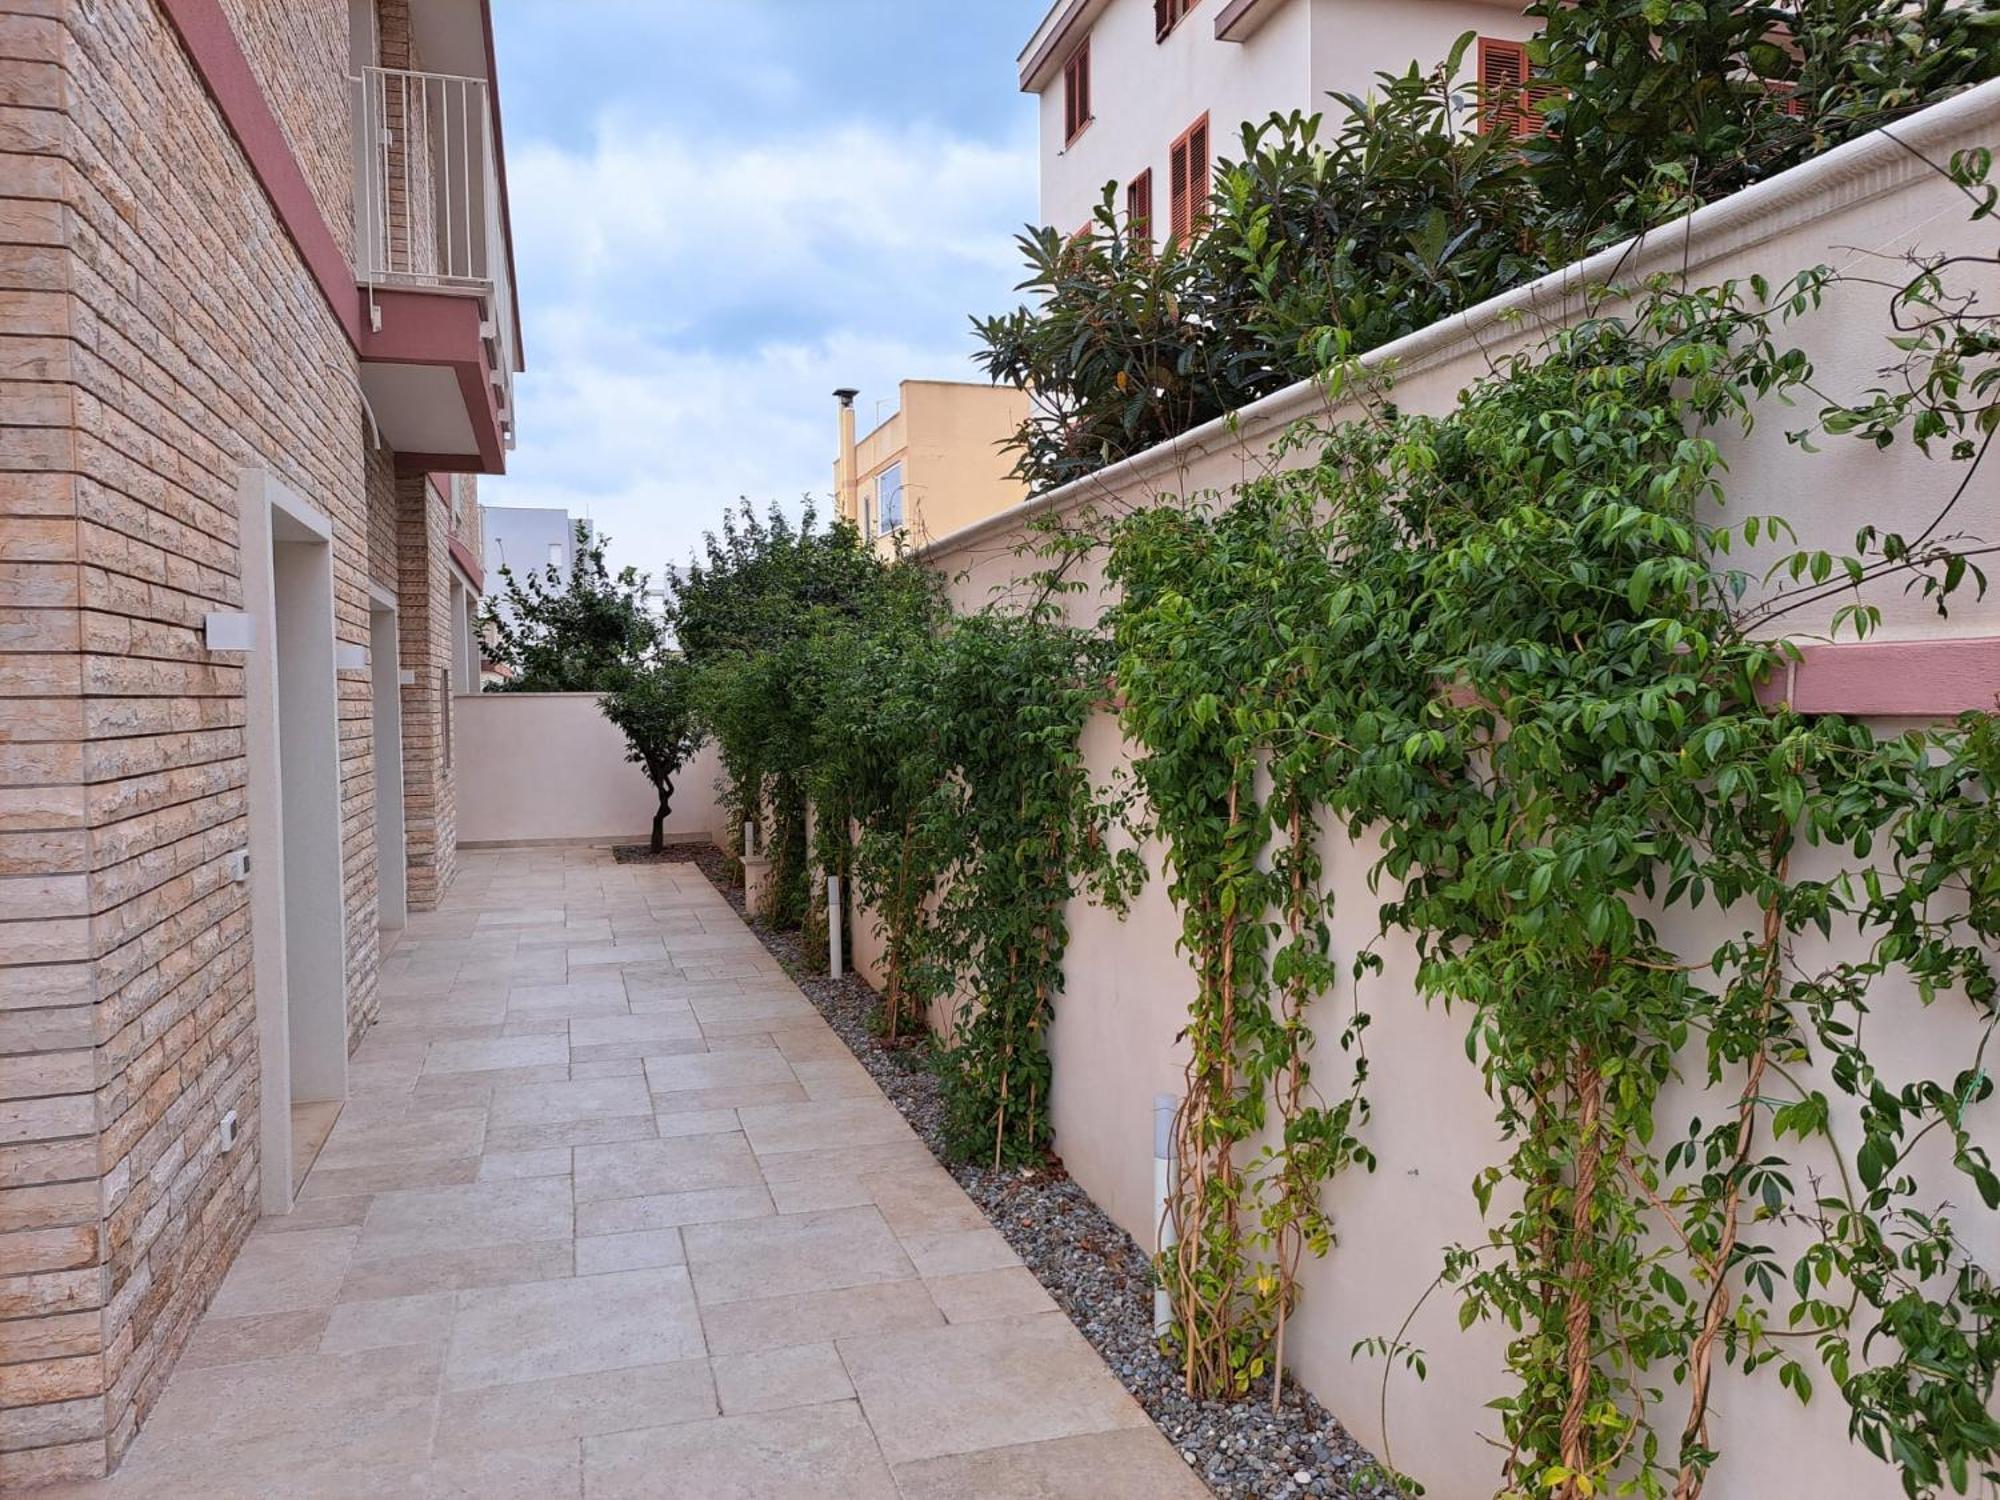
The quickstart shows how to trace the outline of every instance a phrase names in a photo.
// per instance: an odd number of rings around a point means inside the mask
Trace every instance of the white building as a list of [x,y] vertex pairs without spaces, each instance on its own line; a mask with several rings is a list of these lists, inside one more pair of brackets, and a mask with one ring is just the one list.
[[1206,202],[1213,159],[1240,157],[1240,126],[1294,110],[1328,113],[1328,134],[1339,114],[1330,92],[1368,93],[1380,72],[1436,65],[1460,35],[1470,31],[1501,45],[1477,49],[1466,57],[1468,81],[1482,53],[1495,68],[1526,67],[1516,45],[1536,29],[1513,0],[1056,0],[1019,59],[1021,88],[1040,96],[1041,221],[1067,231],[1087,227],[1107,183],[1116,183],[1121,210],[1147,221],[1159,242]]

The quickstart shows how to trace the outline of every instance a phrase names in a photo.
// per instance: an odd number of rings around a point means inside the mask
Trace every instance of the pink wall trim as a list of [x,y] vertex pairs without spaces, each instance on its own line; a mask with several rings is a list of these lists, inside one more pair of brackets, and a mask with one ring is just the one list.
[[403,472],[419,471],[504,473],[505,451],[496,395],[489,375],[480,326],[480,304],[475,298],[443,293],[377,290],[373,298],[381,313],[381,329],[365,331],[359,345],[363,362],[449,367],[456,376],[478,450],[478,457],[401,454],[398,461]]
[[484,594],[483,582],[484,578],[483,564],[474,557],[466,543],[455,535],[447,538],[449,554],[462,570],[473,585],[475,591]]
[[1992,710],[2000,705],[2000,636],[1983,638],[1819,644],[1801,647],[1801,660],[1789,671],[1789,682],[1775,681],[1764,692],[1768,702],[1786,698],[1802,713],[1835,713],[1859,716],[1942,718],[1973,710]]
[[282,127],[272,111],[218,0],[159,0],[163,10],[283,225],[351,343],[359,344],[362,328],[354,273],[327,224]]

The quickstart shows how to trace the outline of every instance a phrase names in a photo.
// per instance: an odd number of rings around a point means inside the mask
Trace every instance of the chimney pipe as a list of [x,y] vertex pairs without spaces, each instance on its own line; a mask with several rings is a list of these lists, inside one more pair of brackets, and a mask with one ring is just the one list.
[[833,393],[839,403],[839,447],[836,465],[837,509],[840,516],[856,526],[860,524],[857,488],[856,457],[856,436],[854,402],[859,393],[855,388],[840,388]]

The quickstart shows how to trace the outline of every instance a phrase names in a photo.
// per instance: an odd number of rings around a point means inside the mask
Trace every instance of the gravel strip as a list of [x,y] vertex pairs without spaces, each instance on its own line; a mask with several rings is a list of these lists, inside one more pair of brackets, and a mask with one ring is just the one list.
[[[1378,1481],[1376,1461],[1315,1399],[1288,1385],[1280,1413],[1270,1412],[1268,1381],[1236,1402],[1191,1400],[1182,1393],[1179,1368],[1159,1351],[1152,1332],[1151,1258],[1055,1163],[1038,1172],[944,1163],[1214,1494],[1224,1500],[1297,1500],[1305,1495],[1343,1500],[1391,1500],[1397,1491]],[[747,914],[727,856],[711,846],[682,845],[664,857],[692,861],[746,921],[940,1160],[942,1107],[928,1049],[883,1046],[871,1027],[880,999],[866,983],[852,974],[837,982],[805,969],[800,934],[774,931]]]

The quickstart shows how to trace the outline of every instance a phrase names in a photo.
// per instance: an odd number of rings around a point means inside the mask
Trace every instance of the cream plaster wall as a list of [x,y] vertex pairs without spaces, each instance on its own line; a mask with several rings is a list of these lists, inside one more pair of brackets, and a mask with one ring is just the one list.
[[[638,841],[648,836],[657,799],[643,769],[625,760],[625,740],[600,711],[594,694],[487,693],[463,695],[455,700],[458,829],[460,846],[541,841]],[[713,837],[723,826],[714,788],[721,771],[712,746],[704,746],[678,777],[666,834],[673,839]]]
[[1380,71],[1402,72],[1414,60],[1426,68],[1442,60],[1454,40],[1468,29],[1492,36],[1526,37],[1533,29],[1516,4],[1490,0],[1289,0],[1245,42],[1219,41],[1214,28],[1224,0],[1202,0],[1164,41],[1155,41],[1152,5],[1146,0],[1110,0],[1090,28],[1093,120],[1073,142],[1064,144],[1064,89],[1060,60],[1039,99],[1041,154],[1040,222],[1069,232],[1088,224],[1108,181],[1122,188],[1142,171],[1152,170],[1155,236],[1163,242],[1170,219],[1169,154],[1172,143],[1206,111],[1216,158],[1241,158],[1240,126],[1292,111],[1339,113],[1327,96],[1334,89],[1366,94]]
[[[1368,1035],[1376,1174],[1347,1173],[1326,1194],[1341,1241],[1327,1260],[1309,1265],[1287,1353],[1297,1373],[1362,1439],[1382,1451],[1381,1364],[1349,1355],[1357,1339],[1392,1333],[1438,1271],[1442,1246],[1479,1242],[1485,1230],[1467,1185],[1480,1167],[1502,1158],[1491,1105],[1463,1051],[1463,1019],[1428,1009],[1415,998],[1410,945],[1381,943],[1387,969],[1359,995],[1375,1022]],[[1661,232],[1621,262],[1621,249],[1377,352],[1372,364],[1397,371],[1396,401],[1408,410],[1441,412],[1529,329],[1575,316],[1587,303],[1579,291],[1619,262],[1628,278],[1686,265],[1695,285],[1761,272],[1776,280],[1819,262],[1882,271],[1870,252],[1991,248],[1991,233],[1967,224],[1964,198],[1881,138],[1852,145]],[[1192,984],[1174,945],[1179,925],[1159,880],[1160,850],[1147,849],[1153,878],[1126,921],[1074,902],[1065,987],[1051,1032],[1057,1148],[1077,1180],[1143,1244],[1153,1243],[1150,1119],[1154,1095],[1179,1092],[1184,1058],[1176,1042]],[[1951,465],[1840,441],[1810,455],[1786,443],[1806,414],[1773,404],[1749,439],[1726,438],[1732,510],[1787,514],[1806,540],[1847,547],[1863,519],[1929,517],[1961,476]],[[1091,500],[1107,506],[1227,488],[1260,465],[1274,435],[1325,405],[1311,387],[1296,387],[1241,413],[1239,430],[1215,423],[1003,519],[948,538],[928,553],[964,610],[984,606],[1021,566],[1013,551],[1026,516]],[[1766,1372],[1720,1377],[1713,1433],[1726,1457],[1706,1491],[1715,1500],[1814,1495],[1885,1500],[1902,1493],[1892,1472],[1845,1439],[1845,1408],[1827,1379],[1807,1411]],[[1386,1405],[1394,1461],[1452,1500],[1492,1494],[1499,1463],[1487,1401],[1506,1390],[1498,1336],[1485,1326],[1458,1333],[1453,1299],[1434,1296],[1409,1331],[1428,1356],[1428,1381],[1393,1373]],[[1881,293],[1848,288],[1790,331],[1830,390],[1862,391],[1889,355]],[[1971,1053],[1974,1029],[1963,1007],[1945,1001],[1918,1018],[1911,996],[1883,993],[1876,1029],[1888,1067],[1955,1071]],[[1341,969],[1375,934],[1379,897],[1366,888],[1372,850],[1329,837],[1324,850],[1339,915],[1333,944]],[[1904,122],[1904,139],[1937,160],[2000,135],[2000,83]],[[1948,622],[1892,589],[1881,596],[1889,639],[2000,633],[2000,600],[1960,607]],[[1321,1002],[1311,1020],[1323,1042],[1316,1061],[1328,1093],[1339,1089],[1347,1063],[1333,1042],[1356,997],[1344,990]],[[1939,1178],[1971,1243],[2000,1265],[2000,1224],[1958,1183]],[[2000,485],[1966,496],[1954,522],[1978,536],[2000,531]],[[1096,772],[1108,777],[1126,757],[1109,715],[1090,726],[1085,747]],[[1108,599],[1100,574],[1086,573],[1076,617],[1091,618]],[[1678,919],[1671,929],[1694,954],[1708,951],[1713,930]],[[1664,1428],[1676,1430],[1679,1395],[1665,1375]],[[1988,1105],[1975,1130],[1992,1147],[1999,1118]]]

